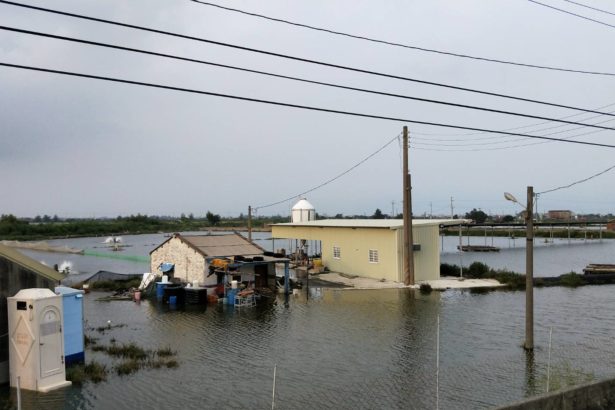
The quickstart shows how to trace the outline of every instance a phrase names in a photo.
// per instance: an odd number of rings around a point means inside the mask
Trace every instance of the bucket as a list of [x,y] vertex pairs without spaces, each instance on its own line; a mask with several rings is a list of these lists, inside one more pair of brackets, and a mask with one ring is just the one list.
[[167,285],[166,283],[160,282],[156,282],[156,296],[158,301],[161,301],[163,298],[164,294],[164,290]]
[[238,285],[238,281],[236,280],[232,280],[231,283],[231,288],[233,289],[237,289]]
[[229,289],[228,288],[226,298],[227,296],[227,303],[230,305],[234,305],[235,301],[235,298],[237,293],[237,289]]
[[140,301],[141,299],[141,291],[138,290],[134,292],[134,300],[136,301]]
[[167,283],[168,281],[168,275],[163,275],[162,277],[162,281],[163,283]]

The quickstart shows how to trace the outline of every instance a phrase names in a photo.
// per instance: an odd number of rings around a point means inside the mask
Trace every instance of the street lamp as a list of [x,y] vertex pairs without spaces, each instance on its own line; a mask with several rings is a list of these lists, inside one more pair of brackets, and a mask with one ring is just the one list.
[[[533,200],[534,198],[533,187],[527,186],[527,205],[524,207],[525,211],[526,233],[526,321],[525,331],[526,329],[524,348],[527,350],[533,350],[534,346],[533,337],[533,266],[533,240],[534,236],[533,227]],[[504,197],[508,200],[523,206],[512,194],[505,192]]]

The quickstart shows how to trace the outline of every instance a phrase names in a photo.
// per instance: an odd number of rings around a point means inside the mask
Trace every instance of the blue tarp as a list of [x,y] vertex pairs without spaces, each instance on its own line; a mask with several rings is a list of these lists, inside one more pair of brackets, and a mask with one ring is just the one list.
[[161,263],[159,267],[159,269],[163,272],[161,273],[166,273],[174,269],[174,264],[170,263]]

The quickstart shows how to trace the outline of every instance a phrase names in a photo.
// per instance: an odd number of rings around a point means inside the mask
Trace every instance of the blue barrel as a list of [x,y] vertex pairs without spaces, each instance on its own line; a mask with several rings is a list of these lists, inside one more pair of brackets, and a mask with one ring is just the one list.
[[156,282],[156,293],[157,299],[158,301],[162,301],[164,293],[164,290],[168,283],[169,282]]
[[230,288],[232,289],[227,289],[227,293],[226,295],[227,299],[227,303],[230,305],[234,305],[235,299],[237,293],[237,289],[234,289]]
[[170,296],[169,299],[169,304],[174,305],[177,303],[177,296]]

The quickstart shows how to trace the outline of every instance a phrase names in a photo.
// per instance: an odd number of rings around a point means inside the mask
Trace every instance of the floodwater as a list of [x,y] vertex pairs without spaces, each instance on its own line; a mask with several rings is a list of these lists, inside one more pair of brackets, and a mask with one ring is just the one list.
[[[574,288],[535,288],[535,354],[527,355],[523,349],[525,292],[513,291],[476,292],[455,290],[425,295],[409,289],[353,290],[310,288],[289,299],[287,307],[281,294],[274,303],[239,310],[225,305],[173,310],[154,301],[124,301],[106,302],[96,301],[102,294],[93,292],[85,296],[85,313],[88,329],[106,325],[108,320],[123,326],[105,332],[87,331],[100,344],[135,342],[146,348],[155,349],[168,346],[177,351],[178,369],[145,369],[129,376],[117,376],[112,369],[118,363],[103,354],[86,350],[86,359],[105,363],[110,371],[107,382],[89,383],[46,394],[22,392],[23,409],[242,408],[271,408],[275,366],[275,409],[350,408],[422,409],[439,407],[443,409],[482,409],[504,404],[546,391],[548,365],[551,387],[564,381],[581,382],[615,376],[615,285]],[[566,254],[593,252],[602,259],[587,262],[607,262],[613,255],[615,241],[544,246],[544,253],[554,252],[552,271],[558,274],[574,269],[567,263],[585,258]],[[150,270],[148,264],[101,257],[43,254],[50,264],[68,259],[79,272],[105,270],[135,272]],[[161,235],[125,236],[125,254],[145,255],[165,238]],[[86,238],[59,242],[73,247],[92,248],[105,238]],[[517,247],[488,256],[499,256],[501,265],[516,259]],[[454,238],[445,238],[444,258],[460,258],[454,251]],[[10,397],[15,404],[15,391],[4,387],[0,389],[0,409]],[[259,234],[262,243],[269,243],[267,233]],[[518,256],[524,267],[523,250]]]
[[[424,295],[407,289],[359,290],[310,289],[290,298],[287,308],[281,294],[276,303],[242,310],[222,305],[184,310],[172,310],[155,302],[143,301],[139,304],[129,301],[103,302],[95,300],[102,294],[92,292],[85,297],[87,327],[105,326],[108,320],[126,326],[111,329],[102,334],[93,329],[86,333],[99,339],[98,344],[132,342],[151,349],[170,346],[177,351],[178,369],[146,369],[129,376],[119,376],[111,372],[107,381],[96,384],[91,383],[46,394],[22,392],[23,409],[242,408],[271,408],[274,365],[276,369],[275,407],[279,409],[349,408],[435,408],[437,396],[441,409],[489,408],[545,391],[549,344],[549,331],[552,326],[551,380],[569,378],[579,382],[613,376],[615,363],[615,310],[611,309],[615,285],[577,288],[536,288],[536,347],[534,357],[528,357],[522,348],[524,293],[503,291],[480,293],[449,291]],[[105,363],[111,371],[116,363],[102,354],[86,350],[86,359]],[[436,383],[438,316],[440,322],[439,377]],[[5,387],[0,393],[5,400],[10,391]]]

